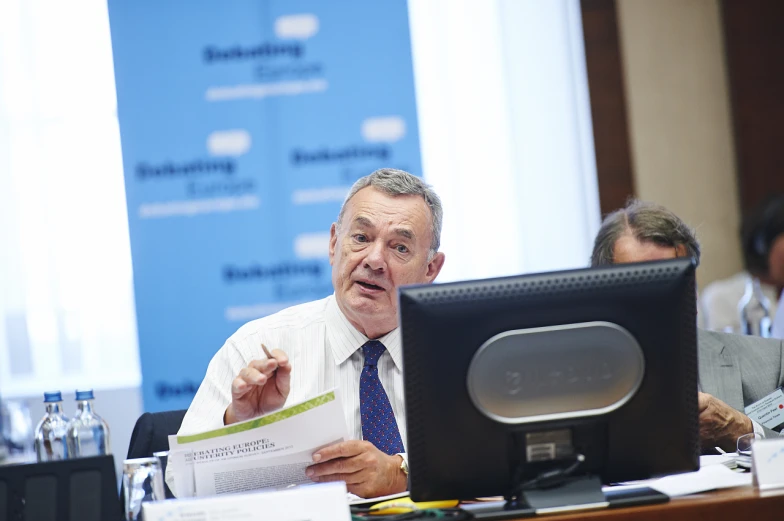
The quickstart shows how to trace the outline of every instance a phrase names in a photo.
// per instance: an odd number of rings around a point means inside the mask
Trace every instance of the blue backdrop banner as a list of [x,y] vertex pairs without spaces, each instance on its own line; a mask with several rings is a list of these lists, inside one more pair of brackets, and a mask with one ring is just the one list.
[[187,408],[205,372],[208,362],[228,336],[245,322],[300,302],[324,297],[332,292],[328,250],[329,229],[352,182],[377,168],[390,166],[421,174],[407,7],[405,2],[274,0],[191,1],[109,0],[109,6],[131,242],[145,410],[150,411]]

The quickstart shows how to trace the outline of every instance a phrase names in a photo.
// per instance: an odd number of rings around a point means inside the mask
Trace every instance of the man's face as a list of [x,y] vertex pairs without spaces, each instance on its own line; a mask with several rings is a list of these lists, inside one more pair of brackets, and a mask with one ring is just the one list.
[[651,242],[640,242],[634,236],[626,234],[619,238],[614,245],[613,255],[614,263],[618,264],[672,259],[686,256],[686,249],[684,245],[679,245],[676,247],[664,246]]
[[340,228],[332,224],[330,243],[330,263],[332,267],[332,280],[338,305],[351,323],[369,338],[377,338],[397,327],[397,287],[408,284],[432,282],[440,272],[445,256],[440,252],[428,261],[432,235],[431,213],[422,196],[414,195],[391,196],[370,186],[358,191],[346,204]]

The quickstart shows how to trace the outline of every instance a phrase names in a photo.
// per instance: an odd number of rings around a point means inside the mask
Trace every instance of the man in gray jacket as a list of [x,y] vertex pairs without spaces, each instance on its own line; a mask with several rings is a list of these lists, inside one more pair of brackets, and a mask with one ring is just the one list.
[[[784,348],[781,341],[756,337],[733,335],[704,330],[698,331],[700,439],[704,451],[717,446],[727,451],[735,451],[737,437],[753,432],[762,437],[778,436],[778,433],[753,421],[743,412],[745,407],[763,398],[784,384]],[[693,231],[677,216],[662,206],[632,200],[627,206],[610,214],[603,221],[594,243],[591,261],[592,266],[659,260],[690,256],[699,264],[700,248]]]

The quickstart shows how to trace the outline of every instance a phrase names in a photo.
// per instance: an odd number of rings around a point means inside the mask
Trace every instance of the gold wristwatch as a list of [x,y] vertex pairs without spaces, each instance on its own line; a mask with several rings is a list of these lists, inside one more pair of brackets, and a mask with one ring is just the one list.
[[409,474],[409,468],[407,458],[402,454],[398,454],[401,458],[402,461],[400,467],[399,467],[404,473],[407,477]]

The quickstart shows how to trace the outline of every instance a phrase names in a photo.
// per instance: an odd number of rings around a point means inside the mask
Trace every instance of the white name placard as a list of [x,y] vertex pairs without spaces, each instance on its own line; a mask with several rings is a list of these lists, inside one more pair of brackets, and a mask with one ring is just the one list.
[[245,519],[273,519],[277,521],[351,521],[345,483],[338,482],[303,486],[279,491],[272,491],[241,494],[231,494],[201,498],[175,499],[143,504],[143,514],[145,521],[236,520]]
[[748,417],[766,427],[772,429],[784,423],[784,391],[780,388],[762,399],[746,407],[745,412]]
[[752,453],[754,480],[760,490],[769,490],[784,487],[784,437],[759,440],[752,445]]

